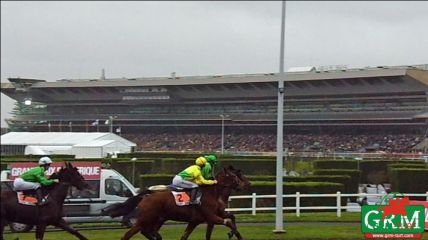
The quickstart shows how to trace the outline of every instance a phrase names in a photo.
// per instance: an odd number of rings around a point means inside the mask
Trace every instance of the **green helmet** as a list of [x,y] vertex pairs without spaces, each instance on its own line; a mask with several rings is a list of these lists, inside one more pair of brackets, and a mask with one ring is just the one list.
[[217,157],[214,155],[208,155],[203,157],[210,163],[216,164],[217,162]]

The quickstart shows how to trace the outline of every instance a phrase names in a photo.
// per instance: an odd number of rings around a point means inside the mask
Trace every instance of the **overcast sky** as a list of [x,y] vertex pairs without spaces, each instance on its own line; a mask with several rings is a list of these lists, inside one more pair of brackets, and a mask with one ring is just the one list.
[[[179,2],[6,2],[1,1],[1,82],[7,82],[7,77],[21,77],[43,79],[50,81],[66,78],[99,78],[103,67],[107,77],[133,77],[166,76],[175,71],[177,76],[246,73],[279,72],[279,56],[281,9],[281,1],[267,2],[227,2],[197,1]],[[304,2],[287,2],[285,67],[307,66],[345,65],[352,67],[423,64],[428,63],[428,2],[367,2]],[[4,119],[12,109],[13,101],[1,93],[1,125],[5,126]]]

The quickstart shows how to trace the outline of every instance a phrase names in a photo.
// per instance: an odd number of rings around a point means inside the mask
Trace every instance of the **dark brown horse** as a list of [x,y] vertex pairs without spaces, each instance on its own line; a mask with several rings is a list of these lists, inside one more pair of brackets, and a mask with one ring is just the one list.
[[232,233],[236,233],[236,226],[230,219],[222,217],[218,215],[219,211],[224,212],[225,205],[218,204],[221,197],[221,192],[225,189],[238,190],[240,186],[241,181],[237,175],[224,167],[221,172],[216,176],[217,184],[208,186],[201,187],[203,194],[201,200],[202,204],[200,207],[194,206],[186,206],[178,207],[175,202],[173,197],[170,191],[158,192],[145,191],[136,196],[129,199],[124,203],[105,209],[104,213],[108,214],[113,217],[124,215],[130,212],[138,205],[138,219],[136,225],[129,230],[122,239],[127,240],[140,231],[147,239],[154,240],[158,240],[162,239],[158,231],[167,220],[171,220],[188,222],[193,227],[205,222],[212,225],[216,224],[228,226],[232,231]]
[[77,231],[71,227],[63,220],[62,216],[64,199],[67,195],[70,186],[74,186],[80,190],[90,187],[84,180],[76,168],[69,163],[65,163],[65,168],[61,168],[59,172],[50,177],[59,179],[59,183],[53,184],[49,193],[48,202],[42,206],[32,206],[19,204],[17,200],[16,192],[10,190],[6,190],[1,193],[1,239],[3,240],[3,231],[8,222],[13,222],[22,223],[30,225],[36,225],[36,240],[43,239],[45,230],[48,225],[53,225],[62,229],[76,236],[81,240],[86,240],[86,238]]
[[[219,193],[218,203],[219,203],[217,211],[217,215],[223,218],[227,219],[231,219],[233,224],[236,226],[235,217],[233,214],[225,211],[229,198],[233,189],[225,187],[220,189],[219,188],[220,195]],[[241,170],[233,168],[231,165],[227,169],[231,172],[235,174],[239,179],[239,186],[236,190],[246,189],[250,187],[250,183],[248,179],[241,173]],[[187,240],[190,235],[199,223],[192,222],[187,225],[186,230],[180,240]],[[214,224],[207,224],[206,240],[210,240],[214,226]],[[236,228],[236,232],[230,231],[228,234],[230,240],[235,234],[238,239],[243,239],[242,236]]]

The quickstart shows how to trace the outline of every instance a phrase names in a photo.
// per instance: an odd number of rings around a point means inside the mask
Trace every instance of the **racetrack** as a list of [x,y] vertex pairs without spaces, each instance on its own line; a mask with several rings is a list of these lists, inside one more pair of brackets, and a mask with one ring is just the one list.
[[[262,240],[297,239],[361,239],[362,236],[359,223],[353,222],[343,223],[345,222],[326,222],[322,223],[316,222],[291,222],[285,224],[286,234],[275,234],[271,232],[274,228],[274,223],[242,223],[237,225],[245,239]],[[94,240],[120,239],[128,229],[113,229],[111,226],[109,229],[89,230],[80,230],[81,233],[89,239]],[[167,224],[160,230],[164,240],[174,240],[179,239],[185,228],[184,224]],[[45,234],[45,239],[50,240],[71,240],[76,238],[68,233],[60,232],[55,232],[50,231]],[[9,233],[5,235],[5,239],[10,240],[18,238],[21,240],[34,239],[34,232],[28,233]],[[227,235],[228,229],[223,226],[217,226],[214,231],[213,240],[227,239]],[[190,238],[191,240],[204,239],[205,230],[205,226],[203,225],[197,228]],[[141,235],[136,235],[133,239],[146,239]]]

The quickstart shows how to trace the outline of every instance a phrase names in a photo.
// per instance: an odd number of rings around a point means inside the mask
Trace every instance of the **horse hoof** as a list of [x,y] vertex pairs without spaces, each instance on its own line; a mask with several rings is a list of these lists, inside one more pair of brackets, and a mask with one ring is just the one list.
[[228,239],[232,239],[232,238],[234,234],[233,232],[228,232],[227,235],[228,235]]

